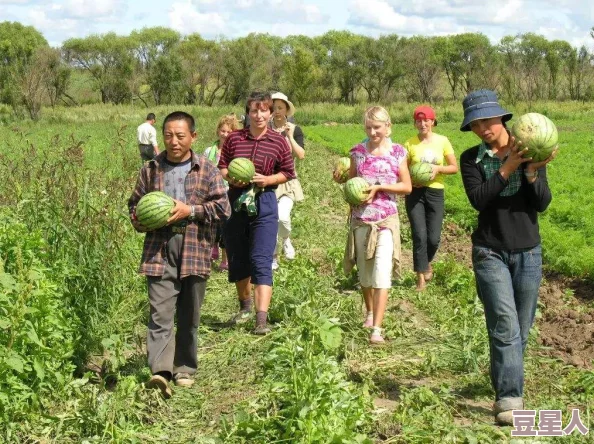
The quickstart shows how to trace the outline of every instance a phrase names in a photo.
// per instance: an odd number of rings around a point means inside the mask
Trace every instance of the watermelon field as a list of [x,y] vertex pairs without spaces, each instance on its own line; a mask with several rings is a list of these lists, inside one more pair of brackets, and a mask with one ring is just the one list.
[[[40,122],[11,120],[0,125],[0,442],[15,443],[423,443],[592,442],[593,432],[554,438],[511,438],[511,428],[495,426],[490,412],[494,395],[489,382],[488,344],[481,304],[476,297],[470,259],[470,234],[477,216],[466,200],[459,175],[447,177],[444,231],[433,280],[424,293],[414,292],[410,230],[402,211],[403,275],[393,283],[385,322],[387,346],[369,348],[367,332],[362,329],[362,303],[355,275],[345,276],[341,270],[348,208],[330,174],[335,160],[365,136],[360,119],[365,106],[314,104],[300,107],[296,117],[306,136],[306,158],[297,165],[306,197],[293,211],[295,261],[283,261],[277,273],[270,315],[274,328],[270,336],[251,336],[250,325],[227,329],[223,323],[236,311],[235,291],[222,272],[214,272],[208,283],[199,336],[199,367],[194,387],[176,390],[169,401],[143,387],[150,377],[144,346],[148,308],[145,280],[137,274],[143,239],[128,222],[126,203],[141,165],[136,146],[136,126],[142,122],[147,110],[105,105],[45,111]],[[562,410],[564,427],[569,423],[572,409],[579,409],[584,426],[594,428],[594,172],[594,109],[583,103],[551,103],[512,106],[516,115],[530,111],[546,114],[559,127],[560,154],[547,168],[554,201],[540,219],[546,273],[526,361],[525,407],[537,410]],[[477,141],[474,135],[458,131],[462,108],[457,102],[437,105],[438,133],[448,136],[458,156]],[[235,108],[184,108],[196,117],[199,139],[195,147],[198,152],[213,142],[217,118]],[[416,133],[409,118],[414,104],[392,105],[393,140],[402,142]],[[153,108],[159,122],[173,107]]]

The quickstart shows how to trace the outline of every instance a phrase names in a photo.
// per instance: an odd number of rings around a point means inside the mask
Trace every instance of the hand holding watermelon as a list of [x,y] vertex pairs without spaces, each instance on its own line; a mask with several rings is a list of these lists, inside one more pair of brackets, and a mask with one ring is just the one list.
[[351,161],[349,157],[342,157],[337,160],[333,173],[333,178],[336,182],[341,183],[345,183],[349,179],[350,171],[350,167]]
[[[531,176],[536,171],[547,164],[555,158],[558,152],[558,147],[556,146],[553,150],[550,156],[548,157],[544,160],[538,162],[534,162],[534,161],[528,163],[524,172]],[[533,182],[531,181],[529,180],[529,182]]]
[[174,199],[175,205],[171,210],[170,215],[167,221],[167,226],[178,221],[186,219],[190,216],[191,212],[190,206],[178,200]]
[[257,186],[261,188],[264,188],[268,186],[274,185],[277,183],[270,177],[272,176],[267,176],[257,173],[253,176],[252,182]]
[[368,192],[369,193],[367,198],[365,201],[365,203],[371,203],[375,197],[376,194],[379,190],[380,192],[380,185],[371,185],[367,188],[366,192]]

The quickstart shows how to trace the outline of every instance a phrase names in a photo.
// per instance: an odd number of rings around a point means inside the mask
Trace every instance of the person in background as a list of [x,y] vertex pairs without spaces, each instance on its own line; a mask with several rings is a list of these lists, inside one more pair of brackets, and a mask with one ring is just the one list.
[[417,275],[416,290],[421,291],[425,289],[427,281],[431,280],[433,276],[431,263],[439,247],[444,213],[444,187],[443,175],[457,173],[458,169],[456,158],[452,146],[447,137],[434,133],[432,128],[438,125],[434,110],[430,106],[418,106],[413,113],[413,123],[419,133],[405,142],[405,147],[408,152],[408,162],[409,170],[414,165],[420,162],[429,163],[433,169],[430,181],[424,186],[413,186],[412,192],[405,197],[405,205],[411,228],[413,245],[413,267]]
[[[391,133],[391,120],[388,112],[383,107],[371,106],[364,112],[364,124],[368,139],[351,149],[351,165],[348,177],[363,177],[369,184],[369,195],[367,201],[360,205],[352,207],[349,233],[345,252],[344,271],[348,274],[356,263],[364,301],[367,311],[363,327],[371,329],[370,344],[377,345],[384,343],[381,327],[392,282],[392,272],[400,273],[400,229],[396,194],[405,195],[411,192],[411,182],[408,169],[406,149],[401,145],[391,143],[389,137]],[[333,179],[340,183],[341,177],[336,170]]]
[[[278,257],[281,249],[287,259],[292,260],[295,258],[295,250],[290,240],[291,226],[291,213],[294,203],[302,201],[304,198],[302,188],[298,178],[296,178],[279,185],[276,190],[276,196],[278,200],[279,223],[278,228],[278,239],[272,266],[273,270],[278,269],[279,265]],[[288,118],[293,117],[295,110],[293,103],[289,101],[287,96],[279,92],[272,94],[273,104],[273,115],[270,121],[270,127],[275,131],[283,135],[287,140],[291,148],[293,157],[301,160],[305,158],[304,143],[304,137],[302,129],[297,125],[288,121]]]
[[[229,183],[229,198],[234,209],[230,218],[224,227],[224,238],[228,256],[229,270],[229,282],[235,283],[240,306],[240,311],[231,319],[230,324],[246,323],[252,316],[252,305],[251,292],[254,285],[256,313],[256,326],[253,332],[258,335],[264,335],[270,332],[267,322],[267,315],[272,295],[272,262],[278,231],[278,208],[276,196],[274,192],[278,185],[295,178],[294,163],[290,148],[285,137],[271,130],[268,125],[272,112],[273,102],[269,93],[256,91],[250,94],[246,104],[249,111],[250,123],[249,127],[231,133],[223,145],[219,165],[222,175]],[[255,174],[250,183],[236,181],[228,176],[228,166],[234,158],[249,158],[255,166]]]
[[[220,158],[221,149],[228,135],[233,131],[239,129],[239,123],[235,114],[231,113],[221,117],[218,122],[216,132],[219,139],[211,146],[206,148],[203,154],[208,159],[216,165],[218,165]],[[211,259],[215,261],[219,259],[219,247],[221,251],[221,261],[219,265],[219,271],[224,271],[228,270],[228,265],[226,251],[224,246],[223,231],[223,226],[221,225],[217,230],[216,244],[213,247]],[[227,190],[228,188],[228,183],[224,181]]]
[[154,125],[156,121],[156,117],[154,113],[149,113],[146,118],[145,122],[137,127],[137,136],[140,156],[143,161],[147,161],[150,160],[160,153],[157,142],[157,134]]
[[470,93],[463,100],[464,118],[460,130],[473,132],[480,140],[479,144],[463,152],[460,159],[462,179],[469,202],[478,212],[478,224],[472,235],[472,261],[478,296],[483,303],[490,348],[490,375],[495,394],[493,413],[499,425],[513,425],[513,410],[523,409],[524,374],[523,359],[530,329],[533,324],[542,274],[542,253],[537,214],[546,210],[552,199],[547,179],[546,165],[556,156],[556,148],[548,159],[540,162],[533,162],[525,156],[526,150],[508,132],[506,124],[513,115],[501,107],[495,92],[488,90],[478,90]]
[[[205,295],[206,281],[210,274],[211,245],[215,237],[216,227],[230,216],[231,210],[222,177],[217,167],[192,151],[191,147],[197,136],[194,118],[185,112],[178,111],[167,115],[163,124],[164,151],[149,161],[141,168],[135,188],[128,201],[128,207],[132,224],[137,231],[146,232],[141,262],[140,271],[147,278],[150,312],[147,336],[147,351],[149,364],[152,375],[146,387],[159,389],[165,398],[171,397],[170,381],[174,381],[176,386],[185,387],[193,386],[197,363],[197,334],[200,318],[200,310]],[[135,212],[138,203],[143,196],[152,191],[162,191],[174,199],[175,205],[166,226],[157,230],[149,231],[138,223]],[[177,317],[177,329],[173,328]]]

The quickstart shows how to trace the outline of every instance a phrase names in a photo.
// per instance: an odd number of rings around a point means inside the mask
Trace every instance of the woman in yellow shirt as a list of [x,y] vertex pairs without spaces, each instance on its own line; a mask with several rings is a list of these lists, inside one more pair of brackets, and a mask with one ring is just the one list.
[[413,245],[413,260],[414,270],[417,274],[416,291],[424,291],[427,282],[433,277],[431,263],[439,247],[442,224],[444,216],[444,190],[443,175],[458,173],[458,168],[456,158],[452,146],[447,137],[433,133],[433,127],[437,126],[435,111],[430,106],[418,106],[413,113],[414,124],[418,131],[417,136],[411,138],[404,143],[408,153],[408,161],[409,167],[420,162],[430,163],[433,170],[430,181],[424,186],[413,186],[412,193],[405,197],[406,210],[411,226]]

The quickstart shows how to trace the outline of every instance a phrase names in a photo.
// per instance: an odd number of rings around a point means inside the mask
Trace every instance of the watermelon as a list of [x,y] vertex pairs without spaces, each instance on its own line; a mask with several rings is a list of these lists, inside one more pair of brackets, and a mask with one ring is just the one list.
[[413,185],[420,186],[424,186],[430,181],[433,170],[432,165],[428,163],[424,162],[420,162],[412,165],[410,169],[410,174]]
[[157,229],[165,226],[167,221],[171,215],[171,211],[175,205],[175,203],[172,198],[163,192],[158,191],[148,193],[141,198],[135,210],[137,221],[149,231]]
[[344,197],[347,202],[352,205],[359,205],[363,203],[368,197],[368,191],[369,185],[366,180],[360,177],[355,177],[350,179],[345,183],[344,188]]
[[558,139],[558,132],[556,127],[552,121],[544,115],[537,113],[528,113],[521,116],[514,124],[511,130],[511,134],[518,140],[522,142],[522,147],[529,150],[524,154],[523,158],[532,158],[532,161],[539,162],[549,157],[557,145]]
[[246,183],[250,183],[252,180],[255,173],[255,167],[253,163],[250,159],[246,158],[234,158],[230,163],[228,167],[228,176],[234,180]]
[[335,165],[335,172],[339,174],[340,176],[340,180],[341,182],[345,182],[348,180],[349,176],[351,160],[349,157],[342,157],[337,160],[337,161]]

